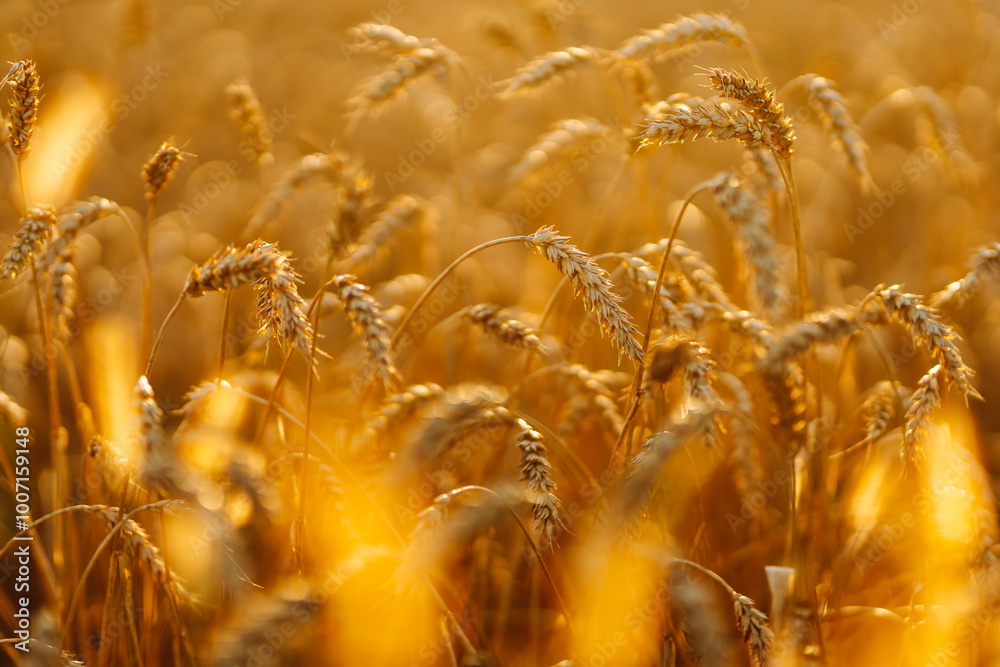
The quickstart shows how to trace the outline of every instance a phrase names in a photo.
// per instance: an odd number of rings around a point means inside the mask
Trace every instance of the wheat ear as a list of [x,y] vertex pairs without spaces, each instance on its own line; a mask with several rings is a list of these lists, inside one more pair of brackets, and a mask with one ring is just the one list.
[[530,62],[515,73],[510,79],[503,81],[500,85],[503,95],[509,96],[530,91],[536,90],[571,71],[598,60],[600,56],[597,50],[591,47],[571,47],[563,51],[550,52]]
[[345,261],[345,266],[350,269],[373,261],[386,252],[386,246],[399,230],[416,225],[426,213],[427,203],[411,195],[400,195],[389,202],[364,231],[357,246]]
[[773,93],[764,82],[753,80],[731,71],[719,68],[709,69],[710,86],[725,97],[737,101],[748,109],[749,114],[766,125],[771,133],[771,144],[779,156],[784,159],[791,157],[795,138],[790,119],[784,113],[783,105],[776,100]]
[[780,320],[788,297],[783,290],[779,277],[781,262],[776,251],[769,209],[733,179],[729,179],[715,187],[715,195],[721,207],[736,226],[739,245],[748,267],[752,272],[754,292],[765,316],[772,320]]
[[847,158],[849,166],[863,187],[867,187],[871,181],[867,157],[868,147],[862,138],[858,127],[850,116],[843,98],[830,80],[813,74],[807,74],[800,78],[809,96],[809,103],[822,117],[824,125]]
[[495,304],[478,304],[463,309],[461,313],[464,317],[481,328],[484,332],[513,347],[528,350],[542,358],[545,354],[545,347],[543,346],[536,330],[512,316],[508,311]]
[[516,424],[519,431],[516,443],[520,453],[520,480],[525,483],[528,499],[532,505],[532,527],[541,540],[543,547],[554,546],[556,536],[565,526],[561,517],[561,503],[553,492],[557,486],[551,476],[551,466],[546,457],[546,451],[541,435],[522,419],[518,419]]
[[609,133],[617,135],[617,132],[605,124],[594,119],[585,118],[581,119],[568,119],[557,122],[553,129],[541,135],[523,154],[521,159],[511,170],[511,181],[521,183],[550,165],[556,164],[571,153],[574,148],[591,140]]
[[430,38],[419,38],[405,33],[393,26],[381,23],[367,22],[358,25],[351,29],[355,39],[355,45],[365,51],[374,52],[390,53],[396,55],[407,53],[420,48],[432,48],[437,44],[437,40]]
[[268,223],[277,218],[283,205],[300,189],[312,180],[323,179],[339,185],[341,174],[348,160],[347,155],[339,152],[333,152],[332,154],[316,153],[303,156],[271,189],[247,225],[243,233],[243,238],[256,237]]
[[370,216],[374,201],[373,184],[371,179],[358,162],[351,160],[345,166],[342,173],[343,184],[338,199],[334,219],[327,229],[327,248],[331,259],[343,259],[352,251],[361,233],[370,221]]
[[400,377],[394,361],[389,329],[384,320],[381,307],[378,303],[368,292],[368,288],[358,282],[355,276],[346,274],[335,277],[333,281],[337,289],[338,298],[344,305],[345,314],[355,331],[363,337],[367,353],[386,389],[390,389]]
[[563,275],[569,278],[576,294],[582,297],[588,309],[596,314],[603,330],[612,338],[619,352],[636,361],[642,359],[643,353],[635,338],[638,333],[627,312],[621,305],[621,297],[612,291],[612,284],[608,275],[591,257],[568,242],[569,237],[559,235],[552,227],[543,227],[524,239],[528,246],[554,264]]
[[50,207],[37,207],[29,209],[21,221],[19,227],[0,262],[0,282],[15,277],[24,271],[28,266],[29,262],[49,239],[56,222],[55,210]]
[[961,279],[950,284],[943,290],[932,295],[930,301],[931,307],[938,308],[948,306],[960,308],[977,292],[982,288],[984,280],[993,278],[1000,269],[1000,243],[995,242],[984,246],[977,251],[970,262],[970,271]]
[[616,52],[629,59],[661,58],[678,49],[704,42],[713,42],[747,48],[755,58],[755,52],[744,26],[723,13],[698,13],[688,17],[682,17],[670,23],[663,24],[654,30],[648,30],[625,41]]
[[773,142],[770,128],[745,110],[734,108],[728,105],[709,101],[700,106],[690,107],[683,105],[674,105],[660,110],[660,119],[650,122],[637,136],[641,147],[689,141],[707,137],[720,141],[736,139],[748,147],[763,145],[771,146]]
[[25,60],[20,69],[10,82],[13,92],[13,98],[10,103],[11,109],[9,121],[10,144],[20,163],[26,158],[29,152],[40,99],[40,81],[35,62],[31,60]]
[[249,149],[254,160],[261,164],[269,163],[273,158],[270,152],[271,134],[263,109],[255,92],[247,81],[237,81],[226,87],[225,91],[230,108],[229,115],[241,134],[241,144]]
[[142,177],[146,185],[146,199],[151,202],[156,200],[162,191],[173,177],[176,170],[185,155],[169,141],[164,141],[142,168]]

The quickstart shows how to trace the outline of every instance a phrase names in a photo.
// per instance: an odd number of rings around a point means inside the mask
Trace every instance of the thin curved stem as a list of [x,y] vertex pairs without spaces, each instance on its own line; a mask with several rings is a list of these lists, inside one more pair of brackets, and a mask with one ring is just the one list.
[[397,328],[391,342],[391,347],[396,348],[404,332],[414,316],[429,298],[433,292],[457,267],[462,261],[483,250],[502,244],[525,241],[529,238],[522,235],[493,240],[479,245],[465,252],[441,272],[425,290]]
[[163,338],[166,328],[180,307],[187,296],[186,292],[182,292],[172,308],[167,315],[163,322],[156,338],[152,346],[145,372],[145,377],[149,380],[155,357]]
[[715,178],[695,185],[686,195],[671,231],[659,269],[656,283],[652,293],[650,308],[642,343],[642,356],[637,361],[637,368],[631,391],[631,399],[628,412],[613,453],[612,466],[616,479],[620,468],[622,448],[629,439],[633,422],[641,404],[643,396],[642,382],[645,371],[646,359],[659,301],[659,297],[673,245],[676,239],[686,209],[697,194],[713,186]]

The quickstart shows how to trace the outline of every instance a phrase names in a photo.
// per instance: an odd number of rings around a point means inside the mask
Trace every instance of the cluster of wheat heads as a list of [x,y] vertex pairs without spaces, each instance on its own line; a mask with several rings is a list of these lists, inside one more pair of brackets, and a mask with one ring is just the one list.
[[[607,90],[616,114],[599,119],[581,112],[544,129],[492,172],[471,168],[470,59],[440,41],[374,22],[358,25],[350,37],[373,71],[345,102],[347,128],[327,150],[291,156],[276,147],[252,80],[231,81],[223,90],[235,138],[263,187],[240,229],[219,247],[168,258],[150,246],[168,196],[195,158],[166,140],[129,173],[145,211],[94,196],[62,209],[24,199],[24,171],[41,94],[35,63],[15,63],[3,137],[23,215],[0,265],[5,291],[29,294],[30,316],[2,345],[39,351],[40,370],[23,397],[0,392],[0,420],[13,427],[31,424],[43,453],[31,465],[51,470],[23,534],[34,536],[34,652],[61,664],[703,665],[840,664],[861,655],[923,665],[946,645],[948,659],[974,661],[996,649],[997,520],[988,477],[968,444],[969,402],[982,400],[953,318],[992,279],[1000,254],[995,242],[975,252],[968,274],[926,298],[893,284],[866,285],[850,300],[829,299],[805,231],[815,220],[798,184],[801,126],[787,108],[811,108],[835,150],[807,158],[866,197],[881,192],[868,157],[880,147],[857,123],[837,83],[815,74],[796,75],[779,89],[742,71],[761,69],[750,31],[726,14],[695,14],[642,32],[613,47],[573,46],[529,59],[491,92],[491,113],[518,119],[585,75]],[[368,166],[366,138],[407,95],[430,91],[455,105],[444,177],[427,167],[388,196]],[[141,271],[124,309],[82,308],[94,248],[123,230]],[[576,207],[575,238],[518,211],[558,181],[567,198],[585,196],[560,174],[589,170],[595,145],[614,168],[595,201]],[[733,67],[690,68],[706,84],[702,95],[660,92],[663,60],[704,44]],[[718,173],[689,162],[696,184],[679,196],[654,176],[701,138],[721,143],[728,166]],[[926,90],[908,93],[932,132],[946,133],[944,102]],[[736,271],[713,265],[698,219],[711,219]],[[631,187],[641,221],[611,225],[616,194]],[[283,226],[310,236],[315,254],[293,257],[281,240]],[[323,198],[324,217],[297,219],[297,201]],[[102,371],[100,355],[122,355],[117,372]]]

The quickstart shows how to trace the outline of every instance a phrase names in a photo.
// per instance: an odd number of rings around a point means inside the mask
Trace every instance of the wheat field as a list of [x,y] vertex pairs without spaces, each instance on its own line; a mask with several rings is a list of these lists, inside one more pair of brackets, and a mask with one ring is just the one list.
[[994,490],[1000,467],[1000,197],[992,190],[1000,163],[1000,6],[992,2],[608,2],[604,0],[245,2],[241,0],[7,0],[0,7],[4,109],[0,123],[0,526],[0,646],[9,665],[209,665],[538,666],[991,665],[1000,663],[1000,536]]

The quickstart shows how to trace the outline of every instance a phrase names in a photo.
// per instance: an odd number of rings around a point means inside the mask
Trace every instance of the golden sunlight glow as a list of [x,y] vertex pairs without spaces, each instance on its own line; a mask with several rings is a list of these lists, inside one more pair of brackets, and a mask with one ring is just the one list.
[[60,206],[71,200],[108,131],[112,127],[110,119],[105,113],[107,97],[97,86],[80,75],[69,75],[60,84],[45,90],[45,108],[44,131],[39,131],[33,144],[31,158],[24,163],[26,187],[29,202],[47,202]]

